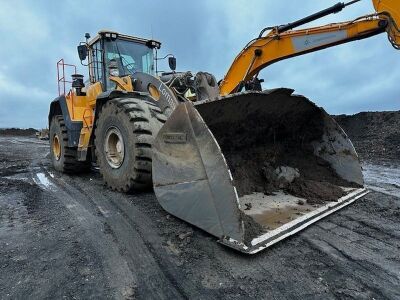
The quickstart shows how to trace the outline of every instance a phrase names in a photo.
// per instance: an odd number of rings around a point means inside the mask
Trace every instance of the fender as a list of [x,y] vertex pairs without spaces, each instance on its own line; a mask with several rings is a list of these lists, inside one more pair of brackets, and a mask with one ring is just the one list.
[[[89,147],[94,145],[94,135],[93,133],[96,127],[96,122],[104,104],[108,101],[117,98],[138,98],[153,102],[150,98],[147,93],[136,92],[115,90],[111,90],[100,93],[97,97],[94,110],[94,114],[93,127],[90,127],[85,133],[85,130],[79,131],[80,135],[78,135],[78,143],[79,145],[77,153],[77,157],[79,161],[86,161]],[[87,135],[90,138],[83,138],[82,143],[79,143],[79,137]],[[92,158],[94,157],[94,153],[92,151]]]
[[131,75],[135,91],[138,91],[150,96],[148,97],[155,100],[154,101],[161,110],[168,118],[180,103],[173,91],[164,83],[159,79],[149,74],[141,72],[137,72]]
[[56,115],[62,115],[67,129],[68,143],[68,147],[77,147],[79,142],[80,132],[82,128],[82,121],[72,121],[70,117],[67,105],[65,96],[62,95],[56,98],[51,102],[50,107],[49,116],[48,114],[49,129],[51,122],[52,118]]
[[[112,90],[107,91],[103,92],[97,96],[95,110],[95,115],[93,124],[96,124],[96,121],[103,105],[108,101],[115,98],[143,98],[143,96],[148,96],[148,93],[139,92],[135,91],[132,92],[128,91]],[[152,102],[156,104],[158,104],[156,102],[149,99],[145,99]]]

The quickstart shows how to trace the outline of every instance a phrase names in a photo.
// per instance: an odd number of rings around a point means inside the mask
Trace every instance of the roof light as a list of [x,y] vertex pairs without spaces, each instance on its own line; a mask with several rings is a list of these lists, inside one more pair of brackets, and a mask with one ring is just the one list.
[[161,45],[161,43],[157,41],[153,40],[150,40],[146,42],[146,45],[150,48],[155,48],[160,49]]

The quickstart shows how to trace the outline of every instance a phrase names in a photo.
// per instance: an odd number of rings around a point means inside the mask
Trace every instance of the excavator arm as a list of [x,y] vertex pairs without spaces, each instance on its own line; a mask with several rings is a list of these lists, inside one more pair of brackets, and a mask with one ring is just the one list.
[[[265,29],[260,33],[259,37],[253,40],[241,51],[232,64],[225,77],[220,84],[220,95],[226,95],[240,91],[246,83],[257,77],[259,72],[266,67],[278,61],[312,52],[357,40],[363,39],[387,32],[389,37],[389,40],[396,49],[400,49],[400,31],[397,24],[400,24],[400,3],[396,0],[373,0],[376,13],[358,18],[352,21],[337,23],[305,29],[297,30],[290,30],[292,29],[330,14],[339,12],[345,7],[359,1],[355,0],[348,3],[339,3],[325,10],[290,24]],[[267,29],[272,29],[266,36],[262,36]]]

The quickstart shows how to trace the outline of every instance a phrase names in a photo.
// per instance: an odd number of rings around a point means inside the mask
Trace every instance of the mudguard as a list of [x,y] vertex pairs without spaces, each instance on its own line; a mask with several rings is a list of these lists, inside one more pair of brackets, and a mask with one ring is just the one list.
[[61,95],[53,100],[50,105],[49,116],[48,114],[49,129],[52,118],[56,115],[62,115],[67,129],[68,141],[68,147],[77,147],[79,143],[80,132],[82,128],[82,121],[72,121],[69,113],[67,105],[65,96]]

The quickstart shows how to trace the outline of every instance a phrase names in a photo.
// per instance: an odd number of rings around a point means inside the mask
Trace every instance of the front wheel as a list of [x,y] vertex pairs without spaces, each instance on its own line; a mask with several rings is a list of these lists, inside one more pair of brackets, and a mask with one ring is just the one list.
[[115,190],[126,192],[149,189],[152,185],[152,146],[154,139],[165,120],[164,116],[156,105],[143,99],[129,98],[118,98],[108,101],[103,107],[96,122],[95,137],[95,143],[97,160],[103,179],[107,186]]

